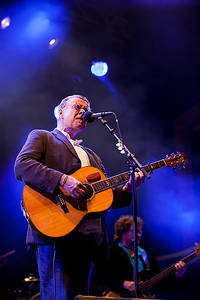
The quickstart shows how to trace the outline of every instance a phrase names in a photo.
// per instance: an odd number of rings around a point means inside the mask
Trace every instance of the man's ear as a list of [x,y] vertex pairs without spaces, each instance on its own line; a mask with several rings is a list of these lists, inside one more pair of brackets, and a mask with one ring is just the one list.
[[63,111],[61,107],[59,110],[59,118],[62,119],[63,119]]

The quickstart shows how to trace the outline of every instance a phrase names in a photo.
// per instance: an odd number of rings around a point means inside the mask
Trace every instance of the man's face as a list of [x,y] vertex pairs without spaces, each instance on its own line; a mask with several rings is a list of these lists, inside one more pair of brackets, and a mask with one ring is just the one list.
[[138,225],[137,230],[137,231],[138,244],[140,244],[143,232],[143,230],[142,226]]
[[75,137],[78,133],[85,129],[86,125],[86,121],[83,121],[83,113],[89,110],[89,105],[87,102],[82,99],[78,98],[71,98],[66,102],[66,106],[63,108],[59,110],[59,114],[62,124],[62,129],[69,133],[71,137]]
[[122,244],[126,246],[125,247],[129,248],[130,249],[132,248],[133,244],[133,225],[131,225],[128,230],[129,231],[124,232],[121,237]]
[[[133,246],[133,239],[134,241],[133,232],[133,225],[130,226],[128,231],[123,233],[122,236],[122,243],[124,242],[127,246],[128,248]],[[137,230],[137,241],[139,246],[141,239],[142,235],[143,231],[142,233],[142,227],[138,225]]]

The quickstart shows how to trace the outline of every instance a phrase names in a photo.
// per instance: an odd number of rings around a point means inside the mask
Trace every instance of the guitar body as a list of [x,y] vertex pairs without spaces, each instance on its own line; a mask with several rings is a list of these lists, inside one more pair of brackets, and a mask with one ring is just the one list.
[[[107,179],[104,173],[94,167],[83,167],[71,175],[86,185],[87,191],[86,195],[80,199],[73,198],[63,190],[61,188],[61,194],[57,195],[46,193],[31,186],[25,185],[23,192],[22,208],[25,216],[30,224],[40,232],[45,235],[51,237],[61,237],[71,232],[80,223],[84,216],[90,213],[96,213],[105,211],[112,205],[113,199],[113,194],[112,187],[126,183],[129,179],[129,172],[122,173]],[[173,155],[164,159],[147,165],[142,167],[147,172],[151,173],[155,170],[166,166],[173,167],[180,165],[185,165],[188,161],[188,159],[184,153]]]
[[[85,200],[86,204],[83,209],[73,204],[71,204],[74,199],[62,190],[64,197],[63,197],[68,211],[65,213],[57,202],[56,195],[48,194],[33,188],[27,185],[25,185],[23,192],[23,205],[25,209],[25,213],[29,220],[28,221],[39,231],[43,234],[47,236],[54,237],[60,237],[65,235],[69,233],[78,225],[85,215],[91,213],[102,212],[107,210],[111,205],[113,201],[113,194],[112,189],[108,189],[99,193],[94,193],[89,199]],[[74,177],[83,183],[93,182],[97,182],[106,178],[103,172],[96,168],[92,167],[83,167],[75,172],[72,177]],[[98,177],[98,180],[94,179]]]

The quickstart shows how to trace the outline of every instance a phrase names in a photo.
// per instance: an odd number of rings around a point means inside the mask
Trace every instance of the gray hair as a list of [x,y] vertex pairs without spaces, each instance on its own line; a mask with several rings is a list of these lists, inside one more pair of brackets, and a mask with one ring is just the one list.
[[72,96],[68,96],[64,98],[63,98],[59,105],[59,109],[62,108],[64,108],[66,106],[66,102],[71,99],[75,98],[79,98],[83,100],[88,103],[88,104],[90,108],[90,101],[85,97],[81,95],[70,95]]

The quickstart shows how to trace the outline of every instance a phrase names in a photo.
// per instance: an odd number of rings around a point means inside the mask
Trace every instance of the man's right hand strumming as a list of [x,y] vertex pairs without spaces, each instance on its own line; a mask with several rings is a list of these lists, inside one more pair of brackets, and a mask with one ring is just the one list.
[[[62,176],[60,180],[60,184],[63,189],[70,195],[74,198],[80,198],[86,194],[86,187],[78,180],[72,176],[68,175],[63,175]],[[67,178],[65,177],[67,176]]]

